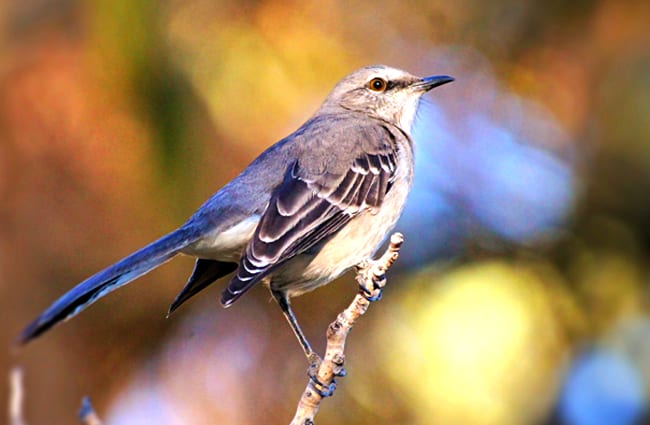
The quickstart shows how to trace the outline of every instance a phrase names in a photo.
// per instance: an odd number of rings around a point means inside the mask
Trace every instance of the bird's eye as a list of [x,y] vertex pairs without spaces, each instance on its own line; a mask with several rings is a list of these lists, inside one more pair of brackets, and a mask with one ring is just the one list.
[[381,78],[374,78],[368,83],[368,87],[373,91],[377,92],[381,92],[385,91],[387,84],[385,80]]

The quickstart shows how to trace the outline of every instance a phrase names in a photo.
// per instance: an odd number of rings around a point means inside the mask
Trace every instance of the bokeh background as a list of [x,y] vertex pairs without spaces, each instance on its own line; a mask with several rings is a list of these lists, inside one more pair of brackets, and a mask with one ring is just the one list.
[[[650,2],[617,0],[545,1],[237,1],[201,0],[133,1],[18,0],[0,2],[0,224],[1,374],[18,365],[24,368],[28,424],[67,424],[73,422],[82,396],[89,395],[107,424],[288,424],[306,380],[304,355],[267,292],[258,287],[227,311],[219,307],[220,282],[165,320],[167,307],[191,271],[193,261],[182,257],[106,298],[74,320],[21,349],[12,344],[22,327],[58,296],[84,278],[182,223],[209,195],[234,176],[265,147],[289,133],[310,116],[338,79],[359,66],[381,62],[422,75],[453,74],[457,82],[432,91],[422,103],[414,134],[418,144],[415,188],[398,228],[407,235],[402,258],[391,273],[383,301],[375,305],[352,332],[347,349],[347,375],[317,416],[318,423],[429,424],[543,424],[574,425],[647,423],[650,382],[650,324],[648,317],[650,228]],[[332,284],[294,301],[296,312],[313,344],[322,351],[326,327],[357,290],[350,275]],[[1,386],[0,400],[8,400],[7,386]]]

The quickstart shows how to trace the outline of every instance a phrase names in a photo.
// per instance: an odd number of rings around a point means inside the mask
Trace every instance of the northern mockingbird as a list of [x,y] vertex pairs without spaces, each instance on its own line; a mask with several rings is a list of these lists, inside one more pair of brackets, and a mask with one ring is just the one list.
[[235,272],[222,294],[221,303],[228,307],[259,282],[268,286],[294,331],[310,361],[316,357],[300,328],[290,306],[290,299],[327,283],[372,255],[400,216],[411,185],[413,172],[413,143],[410,134],[420,97],[430,89],[452,81],[449,76],[417,77],[403,71],[385,66],[369,66],[353,72],[338,83],[315,114],[295,132],[267,149],[240,174],[205,202],[181,227],[85,280],[58,299],[22,332],[20,340],[25,342],[39,335],[61,321],[69,319],[103,296],[157,267],[180,253],[197,257],[193,273],[170,307],[169,313],[217,279]]

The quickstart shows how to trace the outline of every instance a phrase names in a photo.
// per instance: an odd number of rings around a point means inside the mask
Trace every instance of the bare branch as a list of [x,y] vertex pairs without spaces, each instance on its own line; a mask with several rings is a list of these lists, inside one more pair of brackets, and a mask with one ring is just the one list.
[[[349,332],[356,322],[366,311],[371,301],[378,300],[386,283],[385,273],[397,259],[403,240],[402,234],[396,233],[391,236],[389,247],[378,260],[367,260],[358,266],[356,278],[360,286],[360,290],[351,303],[344,311],[340,313],[335,321],[329,325],[327,332],[327,345],[325,355],[317,370],[313,371],[316,379],[326,387],[333,389],[336,377],[345,375],[344,366],[345,356],[344,351],[346,339]],[[298,403],[297,410],[290,425],[314,425],[314,418],[317,413],[324,395],[321,390],[316,389],[314,382],[310,379]]]
[[101,425],[102,423],[98,416],[91,405],[89,397],[85,396],[82,400],[82,405],[78,414],[80,422],[84,425]]
[[24,375],[23,370],[19,367],[15,367],[10,370],[9,382],[10,388],[8,413],[9,415],[9,424],[14,425],[26,425],[23,415],[24,388],[23,381]]

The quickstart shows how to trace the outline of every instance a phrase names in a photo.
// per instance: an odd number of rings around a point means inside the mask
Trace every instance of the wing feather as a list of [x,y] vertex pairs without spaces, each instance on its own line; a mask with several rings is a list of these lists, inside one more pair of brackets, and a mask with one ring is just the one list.
[[284,180],[275,191],[242,258],[237,272],[222,295],[222,304],[229,305],[275,268],[295,256],[308,250],[326,239],[348,223],[352,218],[365,210],[374,210],[380,206],[391,187],[397,165],[393,143],[381,146],[370,152],[366,149],[351,157],[347,167],[338,172],[326,169],[319,173],[310,173],[302,167],[300,161],[293,162],[286,170]]

